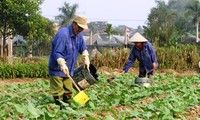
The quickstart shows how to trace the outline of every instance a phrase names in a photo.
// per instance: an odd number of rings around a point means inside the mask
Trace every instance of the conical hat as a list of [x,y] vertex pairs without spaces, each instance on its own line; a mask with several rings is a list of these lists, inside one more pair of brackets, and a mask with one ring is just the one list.
[[148,40],[141,35],[141,34],[137,32],[138,33],[136,33],[128,40],[131,42],[147,42]]

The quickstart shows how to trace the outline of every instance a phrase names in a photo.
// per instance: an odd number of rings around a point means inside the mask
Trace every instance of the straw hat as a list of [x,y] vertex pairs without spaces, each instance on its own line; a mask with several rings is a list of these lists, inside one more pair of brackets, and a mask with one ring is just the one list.
[[148,40],[142,36],[142,35],[137,32],[138,33],[136,33],[128,40],[131,42],[147,42]]
[[79,26],[84,29],[88,29],[87,23],[87,19],[85,17],[78,15],[76,15],[74,19],[74,23],[75,21],[78,25]]

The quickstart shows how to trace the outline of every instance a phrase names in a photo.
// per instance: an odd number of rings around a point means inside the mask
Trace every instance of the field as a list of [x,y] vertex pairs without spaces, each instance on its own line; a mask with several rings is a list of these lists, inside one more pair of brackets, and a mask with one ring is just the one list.
[[[192,71],[176,72],[172,70],[158,70],[154,79],[153,86],[146,88],[138,86],[134,83],[134,79],[137,75],[137,69],[131,69],[129,73],[124,74],[120,74],[120,70],[116,69],[113,70],[108,68],[103,67],[98,69],[99,81],[85,90],[85,93],[90,97],[90,101],[83,106],[71,100],[71,105],[63,103],[65,108],[61,110],[54,103],[53,98],[49,94],[49,83],[48,79],[38,78],[32,79],[28,78],[20,79],[6,79],[0,81],[0,112],[1,110],[0,119],[29,119],[46,120],[55,119],[64,120],[68,119],[75,120],[73,119],[90,120],[128,120],[151,119],[156,120],[161,119],[170,120],[175,119],[196,120],[200,119],[200,74]],[[106,80],[111,77],[115,77],[114,82],[110,83]]]

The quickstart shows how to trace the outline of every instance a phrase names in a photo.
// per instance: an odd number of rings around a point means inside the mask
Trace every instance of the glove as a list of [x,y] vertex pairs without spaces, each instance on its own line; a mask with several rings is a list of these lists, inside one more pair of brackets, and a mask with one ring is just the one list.
[[84,50],[82,53],[82,55],[84,59],[84,63],[86,67],[88,70],[89,71],[90,62],[89,59],[89,54],[87,50]]
[[123,69],[120,73],[122,74],[126,73]]
[[58,58],[57,61],[58,64],[60,65],[61,69],[62,72],[67,75],[68,73],[69,75],[69,71],[68,68],[66,64],[66,61],[62,58]]
[[200,69],[200,61],[198,65],[199,67]]
[[156,69],[156,62],[153,62],[152,65],[153,69]]

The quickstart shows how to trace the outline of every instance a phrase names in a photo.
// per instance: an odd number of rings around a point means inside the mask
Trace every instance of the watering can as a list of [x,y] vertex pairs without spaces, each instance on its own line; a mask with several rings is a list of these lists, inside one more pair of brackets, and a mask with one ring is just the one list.
[[95,65],[90,64],[89,71],[88,69],[83,66],[85,65],[80,65],[79,67],[74,70],[74,76],[72,77],[75,82],[81,90],[83,90],[96,83],[98,80],[97,69],[93,66]]
[[135,84],[138,84],[140,86],[149,87],[151,84],[151,79],[144,77],[138,77],[136,78],[135,79]]

